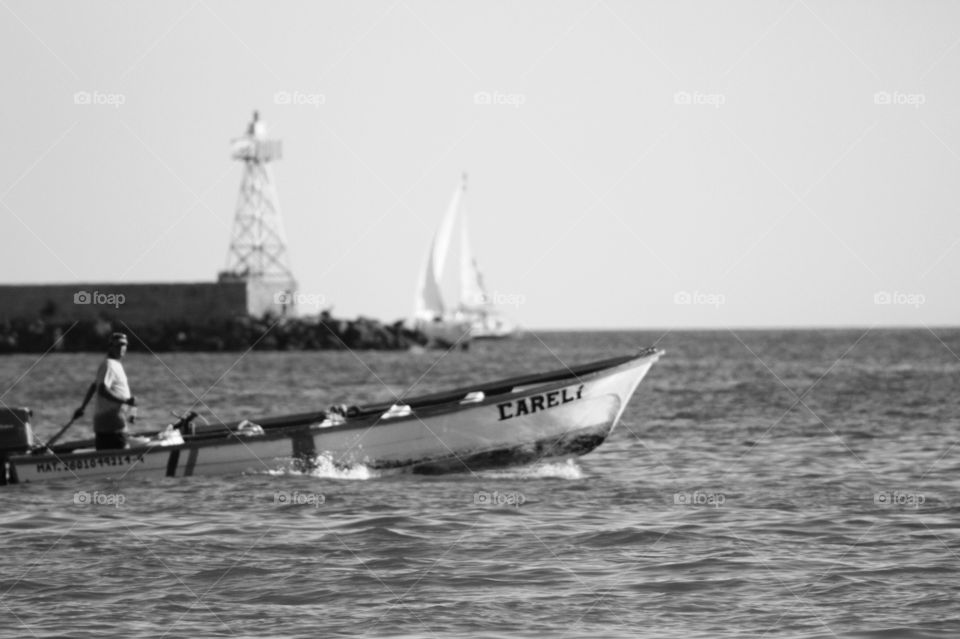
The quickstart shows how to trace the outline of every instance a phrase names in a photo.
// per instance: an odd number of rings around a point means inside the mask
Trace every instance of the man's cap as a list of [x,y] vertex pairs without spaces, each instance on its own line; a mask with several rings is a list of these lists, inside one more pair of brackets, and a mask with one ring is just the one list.
[[120,332],[115,332],[111,334],[110,343],[113,344],[127,345],[128,343],[127,334]]

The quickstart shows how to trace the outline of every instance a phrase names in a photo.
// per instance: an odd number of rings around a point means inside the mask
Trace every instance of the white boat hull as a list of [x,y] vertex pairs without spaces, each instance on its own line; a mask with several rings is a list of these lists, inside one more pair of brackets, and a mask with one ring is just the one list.
[[545,458],[586,454],[601,444],[611,433],[640,382],[661,353],[649,351],[613,367],[553,381],[493,389],[485,396],[476,395],[415,408],[403,407],[363,418],[318,422],[276,429],[250,436],[234,433],[202,441],[190,441],[174,446],[160,446],[112,451],[77,451],[61,455],[15,456],[10,459],[14,482],[33,482],[69,479],[121,479],[129,477],[152,478],[263,472],[297,465],[307,469],[319,455],[327,456],[338,466],[362,464],[375,469],[399,468],[423,473],[454,472],[529,463]]

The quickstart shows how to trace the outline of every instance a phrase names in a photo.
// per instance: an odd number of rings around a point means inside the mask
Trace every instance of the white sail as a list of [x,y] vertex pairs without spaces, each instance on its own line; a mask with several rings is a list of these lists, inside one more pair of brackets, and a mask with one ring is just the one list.
[[424,261],[419,278],[415,306],[415,317],[419,319],[431,319],[442,316],[444,312],[444,307],[439,285],[439,279],[434,270],[433,252],[436,247],[436,236],[431,245],[431,250]]
[[441,290],[441,282],[451,239],[461,201],[461,189],[457,188],[441,224],[434,236],[429,253],[422,268],[417,290],[417,296],[415,304],[415,317],[422,319],[430,319],[442,317],[446,311]]
[[436,243],[433,254],[434,266],[434,270],[439,280],[442,276],[453,232],[457,217],[460,211],[463,187],[456,190],[452,198],[447,211],[435,238]]

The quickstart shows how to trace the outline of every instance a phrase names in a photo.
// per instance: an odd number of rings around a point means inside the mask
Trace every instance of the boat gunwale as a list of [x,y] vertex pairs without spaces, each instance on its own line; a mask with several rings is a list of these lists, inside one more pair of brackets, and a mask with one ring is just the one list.
[[[597,373],[614,369],[627,363],[655,356],[659,357],[662,352],[654,347],[650,347],[633,354],[614,357],[578,365],[556,369],[547,372],[522,375],[500,380],[460,387],[452,390],[421,395],[399,403],[409,406],[413,409],[445,404],[462,401],[468,393],[483,392],[486,397],[498,397],[510,394],[513,388],[519,386],[527,386],[539,383],[561,382],[574,378],[590,377]],[[388,410],[399,402],[386,402],[360,406],[361,414],[379,415]]]

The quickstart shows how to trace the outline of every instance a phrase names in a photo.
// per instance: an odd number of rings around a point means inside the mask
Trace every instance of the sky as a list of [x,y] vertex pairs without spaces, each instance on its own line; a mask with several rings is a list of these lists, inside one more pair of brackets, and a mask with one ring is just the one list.
[[3,82],[0,171],[0,268],[3,283],[209,281],[225,266],[242,166],[230,158],[230,140],[242,134],[255,108],[284,147],[284,158],[272,166],[288,240],[289,258],[301,291],[345,318],[360,315],[392,321],[412,314],[418,271],[462,172],[469,173],[468,207],[473,248],[490,291],[508,317],[529,328],[654,328],[956,325],[960,314],[955,275],[960,271],[960,117],[960,3],[871,1],[627,2],[613,0],[501,2],[392,0],[364,2],[36,2],[1,0],[0,69]]

